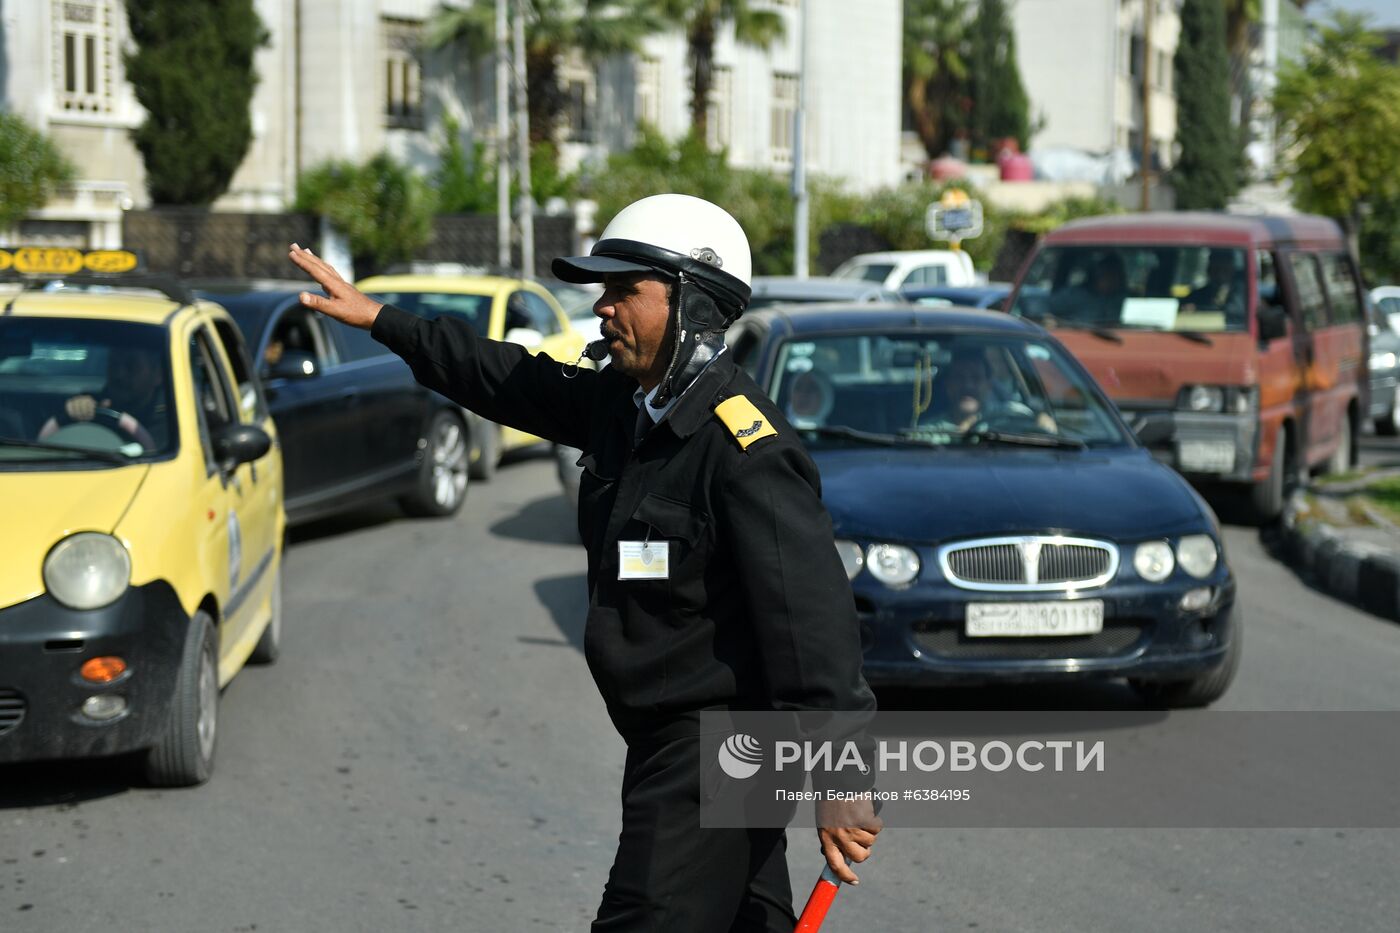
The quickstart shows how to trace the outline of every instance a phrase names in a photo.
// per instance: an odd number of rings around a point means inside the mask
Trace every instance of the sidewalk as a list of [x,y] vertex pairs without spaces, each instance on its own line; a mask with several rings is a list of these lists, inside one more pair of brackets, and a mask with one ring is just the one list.
[[1398,475],[1395,470],[1371,473],[1351,481],[1311,485],[1295,493],[1284,515],[1280,547],[1283,555],[1312,585],[1384,618],[1400,621],[1400,526],[1375,507],[1354,495],[1376,479]]

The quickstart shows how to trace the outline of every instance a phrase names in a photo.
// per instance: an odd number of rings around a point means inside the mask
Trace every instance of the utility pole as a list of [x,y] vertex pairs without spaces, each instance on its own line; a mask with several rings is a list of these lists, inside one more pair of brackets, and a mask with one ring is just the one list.
[[1141,178],[1141,194],[1140,209],[1144,212],[1151,210],[1151,191],[1150,187],[1152,143],[1151,138],[1151,78],[1153,9],[1157,0],[1143,0],[1144,5],[1142,69],[1142,138],[1140,174]]
[[800,279],[808,278],[809,228],[809,202],[806,180],[805,153],[805,114],[807,99],[807,25],[809,4],[807,0],[801,0],[798,13],[800,19],[798,43],[799,66],[797,107],[794,116],[794,126],[792,188],[795,206],[794,225],[794,275]]
[[509,84],[507,0],[496,0],[495,42],[496,52],[495,82],[496,88],[496,141],[498,266],[504,269],[511,265],[511,218],[509,198],[510,176],[509,153]]
[[535,272],[533,213],[534,209],[531,183],[528,96],[526,68],[525,28],[528,0],[516,0],[514,27],[514,68],[515,72],[517,144],[517,172],[520,190],[519,211],[519,223],[521,234],[521,277],[533,277]]

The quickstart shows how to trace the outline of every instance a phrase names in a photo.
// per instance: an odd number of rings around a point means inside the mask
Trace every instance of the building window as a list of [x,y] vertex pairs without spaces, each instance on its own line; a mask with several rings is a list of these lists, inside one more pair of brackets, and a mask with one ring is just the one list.
[[731,140],[733,86],[733,77],[732,68],[728,66],[715,66],[712,70],[712,85],[707,114],[707,141],[711,150],[729,147]]
[[106,2],[79,2],[75,0],[61,0],[54,5],[55,83],[58,107],[61,111],[71,113],[108,114],[113,111],[113,82],[111,71],[113,64],[112,19],[111,3]]
[[384,17],[381,22],[384,41],[384,112],[387,126],[415,129],[422,128],[422,70],[420,57],[422,26],[421,21]]
[[661,117],[661,64],[658,58],[643,56],[638,59],[636,67],[636,111],[638,123],[647,125],[653,128],[659,128]]
[[773,78],[770,145],[773,160],[780,164],[788,164],[792,161],[794,139],[793,134],[798,95],[798,79],[795,74],[781,73],[774,73]]
[[1172,58],[1164,51],[1158,49],[1155,53],[1157,66],[1155,80],[1156,87],[1164,93],[1170,93],[1171,83]]
[[593,106],[593,90],[589,81],[578,78],[572,78],[567,81],[566,88],[568,102],[567,107],[567,138],[569,142],[582,143],[589,143],[593,141],[594,129],[592,120]]

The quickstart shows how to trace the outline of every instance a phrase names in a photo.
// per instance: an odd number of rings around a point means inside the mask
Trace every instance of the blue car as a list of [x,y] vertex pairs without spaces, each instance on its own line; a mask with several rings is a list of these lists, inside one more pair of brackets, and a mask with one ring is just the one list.
[[[866,674],[872,683],[910,686],[1124,677],[1152,703],[1167,706],[1204,706],[1224,694],[1238,666],[1241,643],[1235,584],[1213,512],[1181,476],[1153,459],[1088,374],[1055,339],[1037,325],[996,312],[868,306],[776,309],[745,315],[729,332],[729,350],[778,404],[801,435],[821,471],[824,498],[853,588],[864,641]],[[1143,435],[1165,427],[1146,424]]]

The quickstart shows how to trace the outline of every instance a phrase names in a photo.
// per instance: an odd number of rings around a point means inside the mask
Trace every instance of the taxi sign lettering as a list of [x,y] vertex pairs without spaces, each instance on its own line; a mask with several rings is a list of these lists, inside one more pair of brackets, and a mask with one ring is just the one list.
[[10,268],[13,263],[13,256],[9,251],[0,249],[0,271],[4,271]]
[[86,253],[83,257],[83,263],[87,270],[99,273],[121,273],[133,271],[138,266],[138,258],[135,253],[124,250],[95,250]]
[[13,264],[16,271],[22,274],[70,274],[80,272],[83,267],[83,253],[77,249],[52,247],[28,247],[19,249],[14,253]]

